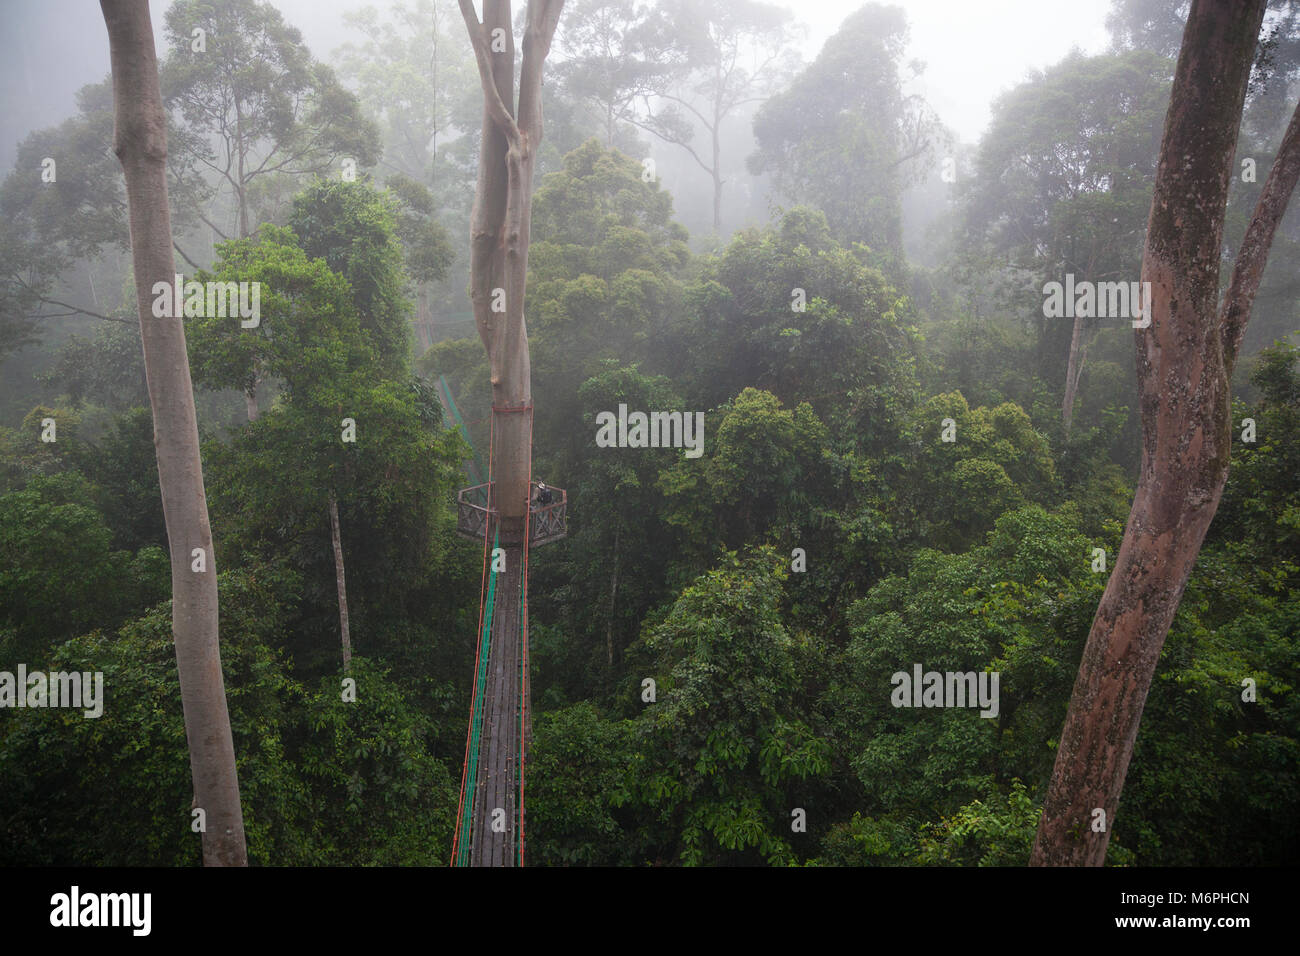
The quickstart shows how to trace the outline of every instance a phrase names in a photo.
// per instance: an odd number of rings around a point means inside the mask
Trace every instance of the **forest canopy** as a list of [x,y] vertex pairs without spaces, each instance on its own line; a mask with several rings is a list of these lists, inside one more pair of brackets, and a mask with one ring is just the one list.
[[[537,0],[520,4],[410,0],[326,7],[347,30],[330,50],[272,0],[174,0],[154,26],[169,242],[176,273],[217,295],[258,284],[257,313],[165,311],[180,329],[209,547],[177,543],[159,418],[160,354],[141,330],[139,201],[114,140],[122,77],[95,76],[48,124],[20,131],[0,196],[0,864],[28,866],[198,865],[212,852],[192,824],[200,787],[190,748],[177,568],[210,575],[247,863],[255,865],[446,865],[485,812],[472,794],[495,745],[487,636],[519,620],[515,727],[529,866],[1018,866],[1047,860],[1074,734],[1104,604],[1133,572],[1134,523],[1155,470],[1160,418],[1183,379],[1149,380],[1161,329],[1193,328],[1159,290],[1159,255],[1197,240],[1208,313],[1225,321],[1213,429],[1224,476],[1151,658],[1136,730],[1088,862],[1151,866],[1294,865],[1300,841],[1300,204],[1286,201],[1300,91],[1300,2],[1259,0],[1261,29],[1236,41],[1240,99],[1203,174],[1224,181],[1218,217],[1202,236],[1151,211],[1179,188],[1163,150],[1217,47],[1189,53],[1203,3],[1115,0],[1104,6],[1107,48],[1076,48],[1004,89],[974,138],[920,84],[911,7],[855,2],[811,45],[794,4],[738,0]],[[1046,288],[1141,288],[1149,305],[1054,314]],[[54,705],[57,673],[102,676],[101,716]],[[523,862],[522,797],[506,836]],[[19,673],[52,675],[37,702]],[[1261,254],[1259,221],[1282,198]]]

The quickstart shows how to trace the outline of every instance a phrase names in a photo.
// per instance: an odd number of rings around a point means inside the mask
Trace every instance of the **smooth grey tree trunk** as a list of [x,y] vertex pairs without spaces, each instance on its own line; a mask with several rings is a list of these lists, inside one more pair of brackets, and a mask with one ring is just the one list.
[[[541,73],[562,7],[562,0],[532,0],[528,7],[520,74],[517,113],[514,109],[514,46],[509,0],[485,0],[481,24],[470,0],[459,0],[474,49],[484,95],[484,111],[478,182],[471,223],[471,299],[479,333],[489,359],[493,401],[493,437],[491,448],[503,543],[516,543],[522,533],[529,497],[530,434],[531,376],[524,307],[534,167],[542,134]],[[493,34],[499,30],[505,49],[493,52]]]
[[518,669],[527,646],[519,642],[518,617],[521,603],[526,609],[527,579],[520,567],[530,497],[531,441],[531,375],[524,306],[535,161],[543,130],[542,73],[564,0],[530,0],[526,9],[517,111],[515,105],[513,25],[510,0],[483,0],[481,22],[471,0],[458,1],[475,54],[484,100],[478,184],[471,219],[471,299],[478,330],[489,359],[493,402],[491,456],[495,520],[489,523],[488,542],[497,530],[508,561],[498,612],[494,617],[488,661],[489,683],[484,705],[485,732],[481,746],[480,781],[468,781],[476,793],[471,836],[471,865],[513,865],[516,857],[506,849],[515,834],[491,830],[492,810],[508,811],[511,828],[522,824],[522,808],[514,805],[516,781],[513,769],[530,736],[527,716],[517,713],[521,690]]
[[[166,176],[166,130],[148,0],[100,0],[109,38],[115,109],[114,147],[125,174],[133,264],[161,493],[171,559],[174,640],[196,806],[204,811],[206,828],[201,837],[204,865],[244,866],[248,864],[234,751],[220,658],[216,569],[204,487],[195,408],[182,319],[177,315],[156,319],[151,312],[155,282],[173,283],[174,265]],[[199,549],[205,570],[195,572]],[[177,820],[177,826],[188,826],[191,820]]]

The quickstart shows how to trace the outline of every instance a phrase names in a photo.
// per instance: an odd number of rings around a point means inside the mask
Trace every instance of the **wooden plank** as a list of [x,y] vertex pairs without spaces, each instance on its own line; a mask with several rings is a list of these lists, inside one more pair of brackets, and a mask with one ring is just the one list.
[[[508,545],[505,549],[505,571],[498,576],[492,623],[484,708],[484,724],[471,827],[470,866],[515,866],[515,833],[518,821],[516,768],[519,745],[518,721],[520,646],[520,597],[524,586],[522,548]],[[492,831],[493,810],[504,809],[505,831]]]

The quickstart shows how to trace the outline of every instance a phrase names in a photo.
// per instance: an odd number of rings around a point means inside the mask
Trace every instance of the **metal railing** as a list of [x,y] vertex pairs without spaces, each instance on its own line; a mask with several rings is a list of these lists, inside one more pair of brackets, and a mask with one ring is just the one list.
[[[530,490],[529,546],[539,546],[567,536],[567,492],[563,489],[551,487],[552,501],[544,505],[536,502],[539,483],[534,482]],[[490,482],[459,490],[457,504],[457,535],[474,540],[483,540],[486,536],[490,517],[494,514],[494,483]]]
[[459,490],[457,504],[457,532],[460,536],[476,540],[482,540],[486,537],[492,490],[492,483],[486,483]]
[[553,497],[551,504],[542,505],[537,503],[535,491],[530,498],[531,515],[529,541],[531,546],[538,546],[565,537],[567,533],[567,494],[564,489],[549,487]]

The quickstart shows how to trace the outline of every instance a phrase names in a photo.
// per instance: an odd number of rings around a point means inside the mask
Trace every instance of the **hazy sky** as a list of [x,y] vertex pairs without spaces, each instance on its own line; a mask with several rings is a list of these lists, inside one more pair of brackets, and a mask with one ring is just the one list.
[[[1101,52],[1109,42],[1103,24],[1110,0],[894,0],[906,11],[911,30],[909,57],[924,61],[927,68],[916,90],[926,96],[942,118],[964,141],[975,142],[988,122],[990,104],[996,95],[1020,82],[1028,70],[1058,62],[1074,45],[1090,53]],[[88,0],[0,0],[0,163],[10,166],[16,141],[33,129],[52,125],[72,113],[76,88],[103,78],[109,69],[106,35],[98,4]],[[314,54],[327,61],[333,50],[349,38],[341,12],[364,5],[360,0],[274,0],[289,22],[300,28]],[[810,61],[847,14],[861,5],[861,0],[773,0],[790,9],[808,28],[803,57]],[[170,0],[150,0],[156,31]]]
[[[991,101],[1000,93],[1018,84],[1028,71],[1058,62],[1075,46],[1090,54],[1103,52],[1110,45],[1104,22],[1110,0],[892,0],[893,4],[904,9],[910,28],[908,59],[919,59],[927,65],[916,92],[922,93],[944,121],[963,141],[975,143],[989,122]],[[810,28],[804,59],[812,59],[847,15],[862,5],[861,0],[771,0],[790,9]]]

